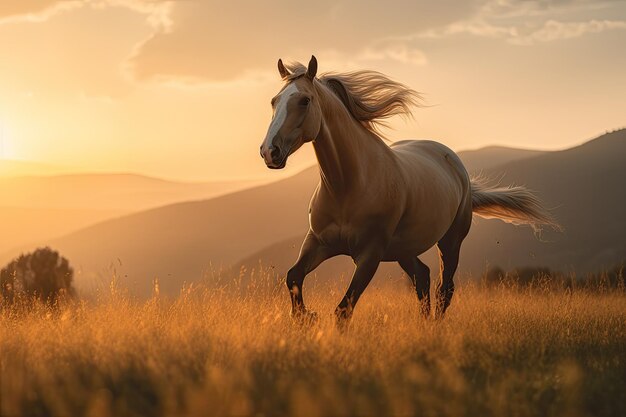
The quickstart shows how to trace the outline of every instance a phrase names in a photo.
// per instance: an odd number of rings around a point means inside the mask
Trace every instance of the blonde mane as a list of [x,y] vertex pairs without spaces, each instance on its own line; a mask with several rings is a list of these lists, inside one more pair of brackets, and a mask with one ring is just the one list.
[[[324,73],[317,79],[320,83],[330,89],[340,100],[354,118],[370,131],[380,134],[380,128],[387,126],[385,120],[396,115],[412,117],[411,107],[419,107],[423,98],[419,93],[400,83],[392,80],[383,74],[375,71],[364,70],[344,73]],[[306,71],[306,67],[300,63],[292,63],[288,65],[290,73],[285,79],[286,83],[302,77]]]

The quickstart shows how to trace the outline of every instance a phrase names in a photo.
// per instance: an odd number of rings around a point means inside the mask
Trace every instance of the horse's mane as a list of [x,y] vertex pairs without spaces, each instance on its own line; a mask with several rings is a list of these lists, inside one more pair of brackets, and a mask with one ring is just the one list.
[[[420,105],[422,97],[419,93],[400,83],[392,80],[383,74],[375,71],[364,70],[344,73],[323,73],[317,80],[332,91],[345,106],[353,117],[357,120],[367,129],[380,135],[379,128],[387,126],[384,120],[396,115],[400,115],[408,117],[412,116],[411,107]],[[284,80],[290,82],[304,75],[306,71],[306,67],[300,63],[291,63],[287,67],[291,73]]]

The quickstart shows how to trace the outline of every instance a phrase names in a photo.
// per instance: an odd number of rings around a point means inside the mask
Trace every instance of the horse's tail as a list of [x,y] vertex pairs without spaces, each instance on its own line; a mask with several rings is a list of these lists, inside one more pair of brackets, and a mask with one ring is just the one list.
[[518,225],[525,224],[530,225],[537,234],[544,225],[556,230],[563,230],[549,211],[543,207],[541,202],[535,194],[523,186],[511,186],[505,187],[497,186],[489,186],[484,178],[479,177],[471,179],[472,205],[473,212],[484,218],[497,218],[509,223]]

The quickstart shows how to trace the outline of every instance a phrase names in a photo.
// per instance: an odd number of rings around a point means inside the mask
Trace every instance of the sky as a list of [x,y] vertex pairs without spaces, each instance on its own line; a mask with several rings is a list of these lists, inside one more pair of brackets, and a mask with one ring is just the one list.
[[[1,0],[0,9],[0,158],[32,160],[80,171],[125,171],[183,180],[272,178],[286,173],[267,170],[257,151],[271,119],[270,98],[283,86],[275,66],[277,59],[306,62],[315,53],[319,63],[319,72],[370,69],[380,71],[424,94],[426,107],[414,110],[414,119],[393,121],[387,136],[392,140],[428,138],[443,142],[455,150],[472,149],[494,144],[524,148],[561,149],[577,145],[606,131],[626,126],[626,2],[573,0],[407,0],[382,2],[378,0],[317,1],[107,0],[64,1],[46,0]],[[307,146],[290,159],[287,174],[314,163],[313,151]]]

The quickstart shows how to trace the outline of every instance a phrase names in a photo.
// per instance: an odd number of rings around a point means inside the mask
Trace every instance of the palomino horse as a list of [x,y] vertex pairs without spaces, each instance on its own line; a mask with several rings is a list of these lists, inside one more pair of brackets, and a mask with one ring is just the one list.
[[279,169],[284,167],[289,156],[307,142],[312,142],[319,165],[321,179],[310,202],[310,226],[296,263],[288,272],[286,282],[291,296],[293,317],[307,322],[317,317],[305,307],[302,294],[303,278],[326,259],[342,254],[351,256],[356,266],[350,285],[335,312],[340,322],[350,318],[359,299],[382,261],[397,261],[414,284],[424,315],[430,315],[430,270],[417,256],[434,246],[438,246],[441,262],[440,280],[436,290],[435,317],[441,317],[449,305],[454,291],[453,277],[459,260],[460,247],[470,228],[473,213],[517,224],[529,224],[535,229],[543,225],[556,226],[555,222],[533,194],[522,187],[493,188],[471,179],[457,155],[447,147],[434,141],[406,140],[387,145],[377,133],[376,128],[382,120],[397,114],[410,114],[410,106],[418,104],[419,96],[416,92],[374,71],[360,71],[342,74],[324,74],[317,78],[317,60],[312,57],[307,68],[297,63],[286,68],[279,59],[278,68],[285,85],[271,101],[274,114],[260,152],[268,168]]

